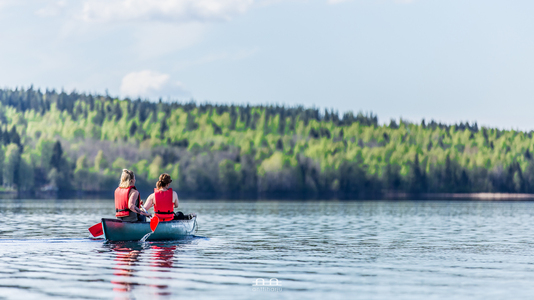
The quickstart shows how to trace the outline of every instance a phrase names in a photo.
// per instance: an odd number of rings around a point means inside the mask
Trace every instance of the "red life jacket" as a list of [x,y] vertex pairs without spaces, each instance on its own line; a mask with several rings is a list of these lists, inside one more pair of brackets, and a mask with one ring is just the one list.
[[174,216],[173,192],[170,187],[167,191],[161,191],[157,189],[154,189],[154,194],[155,200],[154,207],[155,215],[162,221],[168,221],[173,220]]
[[[115,190],[115,194],[114,195],[115,199],[116,217],[124,217],[128,216],[131,210],[128,207],[130,190],[133,189],[137,190],[134,186],[130,186],[126,188],[119,187]],[[140,196],[139,194],[136,205],[139,205],[139,209],[140,207]]]

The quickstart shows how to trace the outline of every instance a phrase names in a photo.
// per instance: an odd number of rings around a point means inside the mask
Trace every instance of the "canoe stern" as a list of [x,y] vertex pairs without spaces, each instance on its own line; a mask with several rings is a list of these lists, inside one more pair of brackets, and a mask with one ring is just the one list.
[[[105,239],[112,241],[131,241],[140,240],[144,236],[151,231],[149,222],[129,222],[116,219],[110,219],[102,218],[102,225]],[[160,222],[154,233],[149,236],[147,240],[149,241],[166,240],[173,240],[182,239],[195,233],[197,228],[196,217],[190,220],[177,220],[165,222]]]

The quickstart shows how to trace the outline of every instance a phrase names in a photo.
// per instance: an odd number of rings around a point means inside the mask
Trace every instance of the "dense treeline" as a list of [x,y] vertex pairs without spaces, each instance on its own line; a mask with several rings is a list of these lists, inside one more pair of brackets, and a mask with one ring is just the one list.
[[0,89],[0,181],[5,190],[32,191],[106,191],[116,187],[122,168],[134,169],[141,188],[151,188],[161,172],[168,172],[174,179],[173,185],[182,192],[199,193],[228,197],[264,195],[362,197],[376,197],[393,192],[423,193],[433,192],[534,192],[534,166],[532,133],[480,127],[476,124],[464,123],[449,125],[434,122],[415,124],[401,120],[393,120],[387,125],[380,125],[376,115],[349,112],[342,115],[332,110],[321,111],[315,108],[272,106],[245,106],[186,103],[170,103],[111,98],[107,96],[28,89]]

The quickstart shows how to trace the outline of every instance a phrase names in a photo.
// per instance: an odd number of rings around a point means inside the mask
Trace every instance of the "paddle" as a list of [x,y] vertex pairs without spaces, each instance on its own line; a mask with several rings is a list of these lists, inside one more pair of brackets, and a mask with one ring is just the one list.
[[[158,225],[160,220],[159,219],[155,214],[152,218],[151,216],[150,225],[150,229],[151,227],[152,232],[154,232]],[[148,212],[142,205],[141,208],[144,212],[148,214]]]
[[154,215],[151,220],[150,223],[150,227],[153,233],[155,231],[158,225],[160,220],[159,219],[156,215]]
[[88,229],[93,236],[94,237],[95,237],[99,236],[103,234],[102,223],[99,223],[92,226]]

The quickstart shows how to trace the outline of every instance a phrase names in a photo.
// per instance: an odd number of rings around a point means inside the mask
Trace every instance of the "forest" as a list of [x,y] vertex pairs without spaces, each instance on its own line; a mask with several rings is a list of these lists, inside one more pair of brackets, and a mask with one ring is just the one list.
[[0,89],[0,173],[1,191],[25,193],[98,192],[112,191],[117,187],[122,168],[135,171],[138,189],[152,189],[160,173],[166,172],[173,177],[172,187],[180,193],[200,197],[231,198],[315,198],[319,197],[347,199],[375,198],[397,194],[498,192],[515,193],[534,193],[534,145],[531,132],[479,127],[476,123],[442,124],[434,121],[415,123],[400,119],[380,124],[373,113],[345,113],[341,115],[336,111],[302,107],[231,105],[189,102],[185,103],[124,99],[101,95],[49,90],[43,91],[30,88]]

